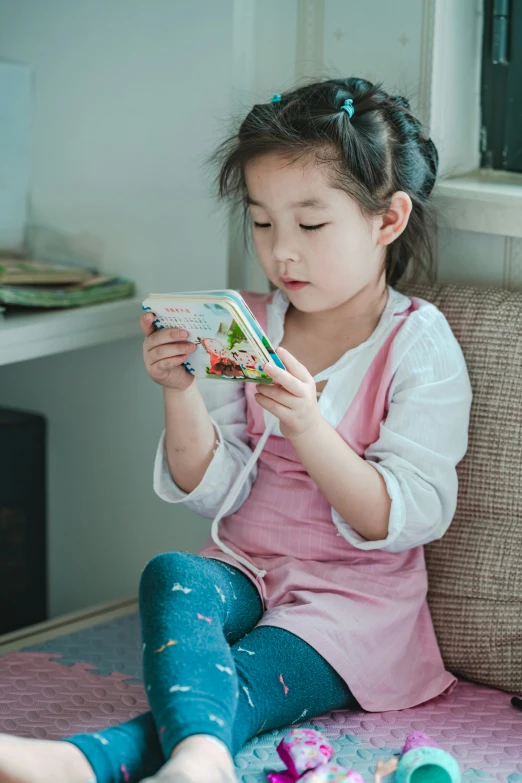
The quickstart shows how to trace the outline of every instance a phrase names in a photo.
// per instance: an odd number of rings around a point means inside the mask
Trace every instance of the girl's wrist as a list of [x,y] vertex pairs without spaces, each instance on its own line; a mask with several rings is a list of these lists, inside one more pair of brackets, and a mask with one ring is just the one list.
[[191,382],[184,388],[176,388],[165,386],[163,388],[164,394],[166,398],[179,399],[180,396],[186,397],[192,396],[197,388],[196,378],[192,375]]
[[317,438],[320,437],[324,425],[328,425],[317,407],[317,411],[306,428],[297,433],[288,435],[287,438],[295,448],[304,447],[309,443],[317,444]]

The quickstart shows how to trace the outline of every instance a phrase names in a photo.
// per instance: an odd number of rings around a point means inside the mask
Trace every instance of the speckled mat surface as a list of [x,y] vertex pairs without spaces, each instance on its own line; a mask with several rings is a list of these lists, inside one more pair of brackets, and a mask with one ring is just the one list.
[[[130,614],[77,632],[63,635],[41,644],[0,656],[0,731],[26,736],[56,739],[79,732],[95,731],[127,720],[147,710],[147,702],[141,681],[141,648],[137,614]],[[377,759],[387,758],[399,751],[407,734],[415,730],[425,731],[442,747],[454,755],[461,766],[464,781],[493,780],[522,783],[522,713],[511,706],[509,694],[461,681],[453,693],[409,710],[383,713],[339,712],[317,718],[303,725],[319,728],[328,736],[336,750],[339,762],[358,771],[370,783]],[[263,783],[267,771],[283,768],[274,750],[285,731],[264,734],[250,742],[237,757],[238,778],[244,783]]]

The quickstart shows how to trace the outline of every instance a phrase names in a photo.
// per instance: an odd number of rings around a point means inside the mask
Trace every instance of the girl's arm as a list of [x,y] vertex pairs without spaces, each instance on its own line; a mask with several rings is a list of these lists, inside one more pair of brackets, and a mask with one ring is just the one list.
[[390,515],[391,501],[383,477],[363,459],[357,455],[328,422],[322,417],[317,403],[315,382],[307,369],[282,347],[277,349],[288,371],[283,371],[270,364],[265,366],[265,371],[275,379],[276,386],[257,385],[256,401],[264,408],[279,418],[281,434],[288,438],[294,447],[301,462],[331,506],[343,517],[358,534],[368,540],[379,540],[386,537]]
[[170,474],[173,480],[183,492],[190,493],[200,484],[212,460],[217,441],[216,432],[196,382],[194,382],[186,390],[180,391],[168,388],[163,388],[165,413],[165,453]]
[[315,385],[306,370],[288,352],[282,351],[281,356],[290,373],[268,369],[284,388],[268,387],[259,389],[258,402],[280,419],[282,432],[293,444],[301,461],[332,507],[332,517],[342,535],[357,548],[399,551],[427,543],[442,536],[451,522],[456,507],[457,485],[456,466],[465,454],[471,399],[471,388],[462,352],[444,317],[439,313],[437,318],[409,349],[397,369],[391,391],[388,415],[382,423],[378,440],[369,446],[363,458],[358,456],[322,417],[315,401]]
[[442,538],[452,520],[457,506],[458,480],[456,467],[466,453],[472,393],[465,361],[460,348],[444,317],[440,313],[438,321],[418,339],[403,359],[394,377],[388,414],[380,429],[379,438],[366,449],[365,457],[369,465],[379,472],[385,481],[391,501],[389,532],[386,540],[375,543],[362,541],[333,510],[332,515],[342,534],[357,547],[362,549],[381,548],[394,553]]
[[[163,500],[173,503],[183,503],[202,516],[212,518],[216,514],[238,474],[251,455],[246,428],[246,404],[243,383],[204,379],[199,387],[195,381],[183,399],[165,394],[165,408],[166,426],[158,447],[154,469],[154,490]],[[254,466],[229,514],[235,512],[248,497],[257,472]]]
[[303,465],[331,506],[360,536],[369,541],[378,541],[387,538],[390,515],[391,501],[384,478],[365,460],[358,456],[329,423],[320,417],[315,424],[298,437],[292,439],[292,443]]

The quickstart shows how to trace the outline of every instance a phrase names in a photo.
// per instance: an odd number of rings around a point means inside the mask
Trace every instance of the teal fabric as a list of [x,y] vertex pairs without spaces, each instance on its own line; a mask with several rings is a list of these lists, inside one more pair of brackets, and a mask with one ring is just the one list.
[[167,553],[156,557],[146,565],[140,584],[140,615],[142,628],[144,680],[151,711],[120,726],[88,735],[77,735],[66,740],[81,748],[95,771],[97,783],[133,783],[156,773],[181,740],[194,734],[210,734],[223,741],[234,756],[248,740],[262,732],[289,725],[335,709],[357,706],[346,684],[325,660],[303,640],[284,630],[268,626],[255,627],[262,615],[261,600],[252,582],[238,570],[218,561],[183,553]]

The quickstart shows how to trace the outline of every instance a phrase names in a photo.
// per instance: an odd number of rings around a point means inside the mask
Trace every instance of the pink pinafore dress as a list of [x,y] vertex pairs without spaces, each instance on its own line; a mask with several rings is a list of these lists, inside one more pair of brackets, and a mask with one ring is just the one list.
[[[220,546],[211,538],[199,554],[225,562],[243,571],[256,584],[266,609],[259,625],[275,626],[293,632],[317,650],[342,677],[363,709],[370,711],[398,710],[414,706],[453,689],[456,679],[444,668],[427,604],[427,575],[422,546],[394,554],[378,549],[366,551],[354,547],[339,532],[332,520],[330,505],[301,464],[291,443],[280,435],[270,434],[257,459],[258,474],[247,499],[237,512],[222,519],[219,531]],[[336,430],[360,457],[378,437],[380,424],[386,417],[390,378],[386,368],[394,337],[409,313],[403,315],[369,367],[357,394]],[[252,450],[258,445],[266,429],[264,410],[254,401],[255,384],[246,384],[247,430]],[[270,296],[249,295],[248,304],[266,332],[267,328],[266,305]],[[254,570],[236,560],[236,556],[254,566]]]

